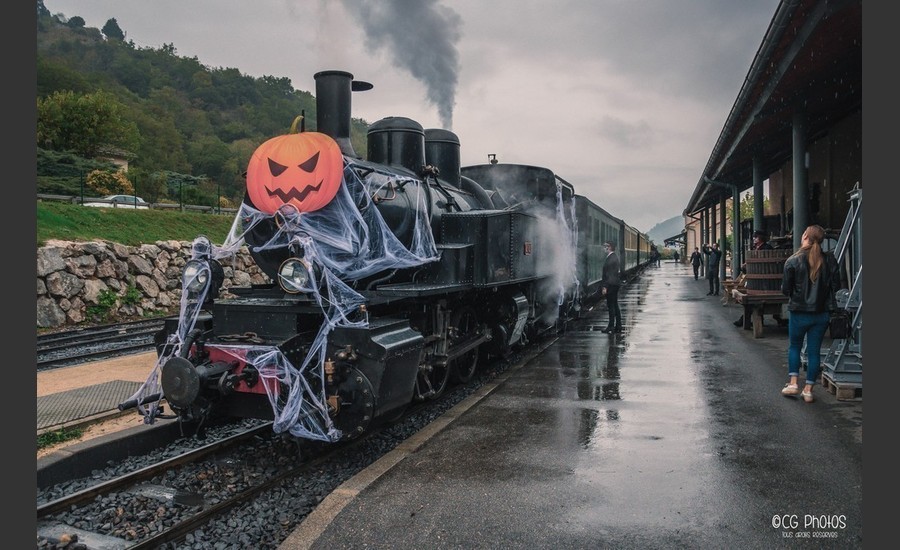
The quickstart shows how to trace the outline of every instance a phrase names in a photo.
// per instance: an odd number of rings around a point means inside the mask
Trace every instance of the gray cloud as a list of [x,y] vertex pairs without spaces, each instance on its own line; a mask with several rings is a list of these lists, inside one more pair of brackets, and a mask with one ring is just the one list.
[[428,102],[436,106],[444,129],[452,129],[454,107],[460,67],[459,56],[456,46],[461,37],[462,19],[455,11],[439,4],[438,0],[405,1],[401,0],[343,0],[346,10],[364,30],[366,44],[375,49],[386,49],[396,65],[405,70],[426,86]]
[[629,123],[621,119],[606,115],[598,122],[598,134],[602,137],[616,145],[625,148],[636,148],[649,147],[654,141],[651,127],[647,122],[642,120],[635,123]]
[[[515,18],[510,16],[510,4],[503,2],[481,2],[478,18],[466,19],[466,36],[493,45],[502,37],[497,53],[502,57],[525,57],[538,62],[560,62],[589,59],[598,60],[616,73],[633,77],[641,87],[666,89],[671,94],[690,94],[705,102],[735,98],[753,58],[780,0],[725,1],[721,0],[563,0],[514,3]],[[457,0],[454,5],[468,6],[473,0]],[[471,9],[460,7],[461,13],[472,13]]]

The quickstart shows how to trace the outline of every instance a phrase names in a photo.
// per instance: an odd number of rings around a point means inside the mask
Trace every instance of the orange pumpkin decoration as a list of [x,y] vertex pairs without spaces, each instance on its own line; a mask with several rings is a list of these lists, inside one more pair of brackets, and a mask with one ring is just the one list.
[[258,147],[251,157],[247,171],[247,189],[250,200],[257,209],[271,215],[284,205],[294,206],[299,212],[312,212],[325,206],[334,198],[342,181],[343,161],[341,150],[335,140],[325,134],[316,132],[297,132],[297,125],[303,116],[299,116],[294,120],[289,134],[271,138]]

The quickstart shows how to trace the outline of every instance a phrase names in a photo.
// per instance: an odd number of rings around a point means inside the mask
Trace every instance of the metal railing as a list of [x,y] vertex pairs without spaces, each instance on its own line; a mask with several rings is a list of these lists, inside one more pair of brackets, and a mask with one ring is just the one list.
[[[65,195],[47,194],[37,193],[37,201],[69,202],[73,204],[96,203],[104,203],[108,204],[112,207],[122,206],[128,208],[132,206],[130,203],[122,203],[100,197],[86,197],[82,200],[81,196],[73,195]],[[213,206],[164,203],[144,203],[149,209],[166,210],[193,211],[197,212],[221,214],[233,214],[237,212],[237,208],[217,208]]]

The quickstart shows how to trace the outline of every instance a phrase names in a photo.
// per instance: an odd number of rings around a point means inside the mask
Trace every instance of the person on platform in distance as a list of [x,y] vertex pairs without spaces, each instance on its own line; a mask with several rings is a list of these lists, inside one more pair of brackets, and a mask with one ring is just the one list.
[[[820,372],[822,341],[830,319],[830,311],[837,309],[835,295],[841,284],[838,265],[833,255],[822,250],[821,244],[825,236],[825,230],[819,225],[811,225],[803,232],[800,248],[785,261],[781,290],[789,299],[788,307],[789,315],[788,382],[781,391],[783,395],[790,396],[800,393],[805,403],[812,403],[814,399],[812,391]],[[807,361],[805,385],[801,393],[798,382],[804,338],[806,339]]]
[[693,270],[694,279],[697,280],[699,279],[699,270],[702,260],[702,258],[698,247],[695,248],[690,257],[690,262],[692,266]]
[[602,293],[606,300],[609,317],[607,327],[601,331],[606,333],[623,331],[620,307],[618,301],[618,294],[621,283],[620,268],[620,261],[618,256],[615,251],[616,246],[612,241],[608,241],[603,244],[607,255],[602,270],[602,277],[601,281]]
[[720,284],[719,265],[722,254],[717,243],[713,243],[711,246],[706,243],[703,247],[703,253],[707,255],[708,259],[707,272],[707,278],[709,281],[709,291],[706,296],[714,295],[719,296]]

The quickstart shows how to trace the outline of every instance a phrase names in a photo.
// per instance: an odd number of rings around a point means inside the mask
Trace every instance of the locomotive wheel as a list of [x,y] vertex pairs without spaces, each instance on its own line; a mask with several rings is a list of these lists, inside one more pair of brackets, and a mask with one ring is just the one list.
[[[451,318],[451,327],[452,333],[451,344],[467,340],[475,335],[479,325],[476,312],[473,307],[467,306],[456,311]],[[461,383],[469,382],[474,376],[477,370],[479,355],[479,349],[476,347],[453,360],[450,364],[450,374],[454,382]]]
[[432,364],[420,366],[416,379],[415,390],[415,398],[420,401],[435,399],[443,393],[449,383],[450,365],[441,363]]

